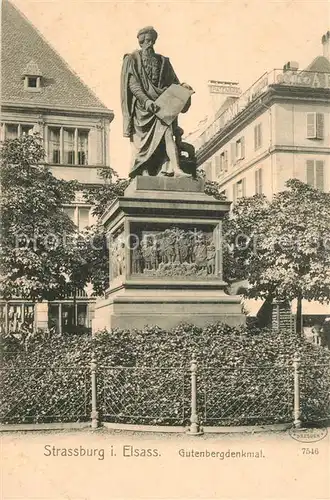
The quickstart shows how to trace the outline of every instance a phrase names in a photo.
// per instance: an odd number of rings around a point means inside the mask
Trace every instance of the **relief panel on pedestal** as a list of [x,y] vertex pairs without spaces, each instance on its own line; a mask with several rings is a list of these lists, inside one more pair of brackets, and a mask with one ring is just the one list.
[[131,272],[135,275],[137,274],[146,276],[165,277],[188,277],[193,278],[204,277],[211,277],[215,275],[215,270],[216,250],[214,240],[213,229],[206,230],[193,227],[188,228],[175,226],[161,230],[142,230],[138,233],[133,245],[131,247]]
[[125,242],[124,233],[122,229],[121,231],[111,236],[109,248],[110,268],[110,282],[124,277],[126,270],[126,246]]

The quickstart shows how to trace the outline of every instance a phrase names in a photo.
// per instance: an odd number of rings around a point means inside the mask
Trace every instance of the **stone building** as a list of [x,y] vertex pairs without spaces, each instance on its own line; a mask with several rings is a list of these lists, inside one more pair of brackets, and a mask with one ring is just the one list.
[[[101,181],[98,175],[98,168],[109,165],[109,137],[110,125],[114,115],[82,81],[23,14],[7,0],[3,0],[2,7],[1,35],[2,39],[1,68],[2,77],[1,86],[1,123],[0,140],[15,138],[24,134],[39,132],[43,137],[47,163],[56,177],[68,180],[75,179],[86,185],[98,185]],[[75,316],[81,326],[90,327],[94,305],[94,301],[86,290],[81,290],[75,302],[70,299],[49,303],[40,303],[35,306],[17,299],[7,304],[2,303],[0,311],[5,328],[17,328],[27,316],[33,317],[35,326],[45,327],[50,320],[60,332],[69,328]],[[78,192],[75,204],[65,208],[80,229],[92,223],[90,208]],[[76,314],[72,313],[75,306]]]
[[291,178],[297,178],[321,190],[330,191],[330,64],[329,57],[330,31],[322,37],[323,56],[317,56],[305,70],[299,70],[298,62],[290,61],[281,70],[277,69],[265,73],[246,91],[237,97],[228,97],[219,110],[214,120],[199,136],[195,142],[199,166],[204,168],[208,178],[219,182],[224,193],[230,201],[234,201],[241,197],[262,193],[271,198],[273,194],[284,189],[286,181]]
[[[296,178],[326,192],[330,191],[330,62],[329,57],[330,31],[322,37],[323,55],[315,58],[306,69],[300,70],[297,62],[291,61],[285,64],[283,68],[266,72],[247,90],[240,95],[227,97],[218,111],[213,122],[208,125],[195,141],[197,153],[198,165],[204,169],[209,179],[219,182],[223,193],[229,200],[234,202],[241,197],[263,194],[270,198],[276,193],[283,190],[288,179]],[[323,305],[316,302],[310,303],[303,300],[303,324],[304,328],[316,321],[321,322],[330,315],[329,305]],[[266,315],[263,312],[265,304],[259,301],[247,301],[252,316],[263,315],[276,329],[279,324],[283,325],[282,319],[273,321],[281,313],[278,304],[273,310],[273,317],[270,309]],[[232,284],[233,294],[247,286],[247,282]],[[286,315],[288,311],[286,307],[283,313],[287,321]]]

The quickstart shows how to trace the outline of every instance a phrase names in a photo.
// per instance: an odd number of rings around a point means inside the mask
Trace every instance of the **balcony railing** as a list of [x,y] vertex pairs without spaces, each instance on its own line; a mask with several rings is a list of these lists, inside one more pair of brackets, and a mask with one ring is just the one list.
[[272,71],[264,73],[254,84],[237,98],[236,101],[220,114],[214,120],[200,135],[197,139],[195,144],[196,150],[203,148],[214,136],[259,96],[263,94],[271,87],[275,85],[298,87],[319,88],[330,89],[330,73],[292,70],[273,69]]

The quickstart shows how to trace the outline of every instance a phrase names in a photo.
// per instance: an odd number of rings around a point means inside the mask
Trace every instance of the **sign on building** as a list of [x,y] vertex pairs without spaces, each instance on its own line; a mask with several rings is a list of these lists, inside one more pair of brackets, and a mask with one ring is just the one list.
[[239,87],[237,82],[227,82],[223,81],[209,80],[208,82],[208,86],[210,94],[220,94],[225,95],[229,97],[236,97],[240,95],[241,94],[241,90]]

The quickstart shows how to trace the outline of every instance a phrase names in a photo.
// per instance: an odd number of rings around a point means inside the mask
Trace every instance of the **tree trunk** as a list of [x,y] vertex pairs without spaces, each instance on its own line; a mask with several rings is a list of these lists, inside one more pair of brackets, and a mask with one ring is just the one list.
[[297,302],[296,319],[296,333],[300,334],[301,336],[302,332],[302,297],[300,294],[297,298]]

